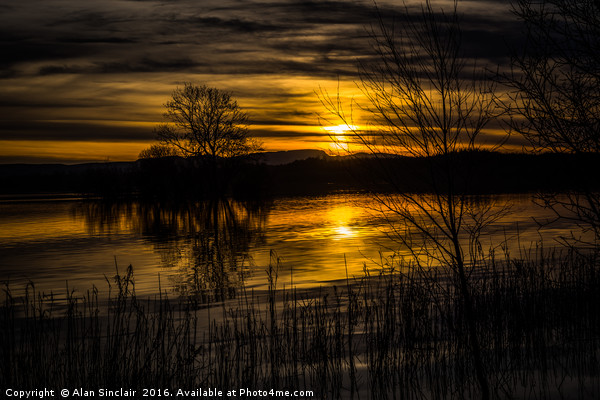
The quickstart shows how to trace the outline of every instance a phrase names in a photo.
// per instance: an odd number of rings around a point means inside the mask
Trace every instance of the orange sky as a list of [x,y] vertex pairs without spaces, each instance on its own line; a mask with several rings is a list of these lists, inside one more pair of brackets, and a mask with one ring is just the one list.
[[[344,103],[363,97],[354,82],[357,78],[357,61],[370,59],[373,53],[366,29],[376,16],[372,1],[344,0],[325,2],[308,2],[301,0],[250,1],[242,3],[233,0],[207,1],[178,0],[173,2],[89,0],[85,2],[31,0],[2,6],[0,46],[3,56],[0,71],[0,163],[23,162],[50,162],[123,161],[136,159],[139,152],[154,141],[153,127],[162,120],[163,105],[177,85],[188,81],[230,91],[250,116],[252,135],[259,138],[267,151],[298,149],[336,150],[330,137],[332,131],[322,128],[342,123],[328,118],[315,92],[323,88],[335,95],[338,85]],[[485,64],[501,62],[506,56],[504,42],[515,29],[507,4],[500,0],[487,0],[482,2],[460,1],[460,7],[465,10],[462,27],[467,49]],[[377,3],[386,18],[402,18],[399,3],[391,0]],[[365,118],[357,111],[355,124],[360,126]],[[433,2],[441,7],[450,3],[440,0]],[[412,1],[408,3],[411,12],[418,10]],[[334,136],[345,140],[338,128]]]
[[[19,140],[16,136],[4,141],[0,137],[0,157],[26,155],[32,158],[80,161],[96,160],[125,161],[136,159],[140,151],[154,142],[153,127],[162,121],[163,106],[177,82],[161,82],[162,75],[152,82],[144,83],[141,76],[140,81],[123,87],[121,83],[101,82],[104,77],[100,76],[96,83],[94,101],[102,104],[92,107],[67,106],[56,109],[47,107],[40,110],[14,109],[19,118],[35,121],[35,129],[47,132],[49,137],[33,132],[36,140]],[[314,91],[321,86],[337,92],[338,80],[316,80],[311,77],[260,76],[254,77],[244,76],[236,80],[229,76],[199,76],[189,75],[181,78],[196,82],[210,82],[219,88],[241,94],[236,97],[241,107],[249,114],[251,134],[260,138],[266,151],[301,149],[315,149],[330,150],[333,146],[328,128],[327,114]],[[34,89],[36,97],[50,102],[53,93],[62,92],[63,96],[75,99],[84,98],[89,86],[84,87],[82,93],[79,89],[68,90],[64,87],[79,88],[77,76],[64,76],[57,82],[46,82],[40,87]],[[361,97],[360,93],[352,81],[342,82],[341,92],[347,99]],[[111,101],[112,97],[118,97],[118,105]],[[253,92],[267,94],[253,97]],[[53,135],[60,140],[51,140]]]

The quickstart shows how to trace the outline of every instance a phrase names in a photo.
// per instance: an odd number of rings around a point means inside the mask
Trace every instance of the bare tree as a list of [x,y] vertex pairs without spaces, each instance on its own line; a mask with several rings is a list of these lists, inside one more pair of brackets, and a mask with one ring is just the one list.
[[[362,124],[352,119],[353,112],[343,108],[341,99],[321,91],[320,96],[325,107],[352,130],[355,141],[368,149],[375,157],[389,153],[423,157],[428,165],[427,178],[431,194],[417,194],[403,192],[394,172],[386,166],[381,170],[387,184],[398,185],[396,193],[389,195],[375,195],[385,214],[397,215],[398,223],[393,224],[394,235],[412,254],[413,264],[423,273],[430,271],[429,267],[447,268],[456,285],[452,295],[460,296],[464,307],[469,346],[477,381],[483,400],[490,397],[488,378],[482,357],[470,281],[471,271],[481,265],[483,255],[479,242],[482,227],[499,217],[502,212],[491,204],[477,201],[472,198],[469,175],[473,166],[469,164],[470,154],[480,149],[479,140],[485,127],[497,114],[494,83],[484,78],[484,69],[479,67],[461,51],[461,33],[456,0],[451,11],[434,10],[431,1],[426,0],[419,9],[411,9],[405,4],[403,20],[396,24],[388,24],[381,15],[377,25],[372,28],[371,35],[377,61],[359,65],[360,79],[357,83],[368,103],[357,105],[371,117],[370,129],[355,129]],[[438,284],[432,279],[432,285]]]
[[600,196],[596,193],[590,178],[595,178],[596,172],[593,163],[586,162],[591,154],[600,154],[600,2],[591,0],[518,0],[513,5],[515,14],[523,20],[526,31],[525,47],[515,54],[512,60],[512,73],[505,77],[505,82],[513,88],[510,105],[513,113],[511,128],[525,137],[536,151],[545,151],[576,154],[580,176],[574,177],[581,185],[577,190],[566,194],[541,196],[543,204],[551,208],[559,218],[575,218],[585,227],[594,231],[596,239],[600,238]]
[[204,85],[198,86],[191,83],[185,83],[183,87],[177,87],[173,92],[170,100],[165,104],[166,110],[164,117],[168,122],[158,126],[155,130],[158,139],[161,144],[176,149],[185,156],[209,156],[213,159],[217,157],[231,157],[247,154],[260,148],[259,144],[249,136],[248,127],[248,116],[239,106],[230,93],[214,88],[210,88]]
[[175,148],[159,144],[154,144],[149,147],[143,150],[139,153],[138,158],[142,159],[157,158],[175,156],[179,155],[179,151]]

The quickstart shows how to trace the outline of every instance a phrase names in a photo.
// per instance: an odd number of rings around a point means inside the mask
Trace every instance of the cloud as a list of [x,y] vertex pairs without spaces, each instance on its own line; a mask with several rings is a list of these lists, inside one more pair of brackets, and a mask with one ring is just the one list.
[[113,142],[118,141],[130,142],[135,141],[148,141],[154,139],[154,134],[151,128],[142,125],[138,126],[134,125],[127,126],[119,123],[119,121],[110,122],[78,121],[5,121],[0,128],[0,138],[3,140],[17,140],[21,141],[26,140],[33,140],[76,141],[90,141],[94,142],[105,141]]
[[[131,1],[89,0],[78,2],[70,0],[28,0],[3,6],[0,16],[0,107],[0,140],[22,138],[29,140],[147,140],[153,138],[149,126],[132,127],[117,123],[96,123],[105,115],[117,121],[140,120],[144,125],[160,119],[161,107],[176,83],[195,81],[233,91],[253,114],[258,125],[254,133],[269,136],[300,138],[306,131],[297,127],[319,124],[315,110],[321,105],[313,92],[323,81],[332,82],[339,78],[357,90],[351,81],[357,79],[357,60],[369,61],[374,54],[368,31],[379,13],[385,21],[400,24],[406,21],[401,2],[380,0],[378,12],[370,0],[311,1],[297,0],[262,1],[254,0],[148,0]],[[489,62],[501,62],[507,58],[506,43],[518,42],[518,24],[512,20],[507,0],[460,1],[465,51]],[[263,127],[270,124],[288,124],[289,129],[272,131]],[[43,122],[70,119],[88,122],[74,123]],[[409,5],[410,12],[417,16],[420,8]]]
[[[130,6],[110,7],[114,2],[92,0],[90,7],[82,9],[72,4],[65,11],[49,13],[46,23],[40,26],[30,21],[22,21],[21,29],[5,30],[0,48],[5,56],[1,65],[5,75],[14,74],[16,65],[31,62],[39,63],[38,73],[42,75],[69,73],[91,74],[100,73],[185,71],[199,73],[224,69],[225,73],[245,74],[269,74],[280,71],[295,74],[311,72],[321,75],[339,74],[352,76],[355,71],[355,60],[372,54],[366,28],[376,17],[376,11],[369,1],[328,1],[230,2],[218,3],[214,1],[198,2],[178,1],[165,3],[157,2],[124,2]],[[502,52],[500,36],[489,29],[465,29],[468,48],[474,51],[485,51],[485,58],[497,58],[495,51]],[[400,7],[383,3],[378,10],[385,20],[401,23],[404,16]],[[489,20],[467,15],[463,25],[494,26]],[[482,35],[490,45],[482,45]],[[76,64],[83,59],[86,65]],[[165,54],[167,60],[159,61]],[[30,71],[20,67],[21,72]]]
[[133,72],[167,72],[172,71],[187,70],[191,68],[202,66],[203,64],[193,61],[187,58],[172,60],[159,60],[148,58],[128,62],[96,62],[89,65],[73,65],[69,66],[63,65],[49,65],[39,68],[39,75],[66,74],[119,74]]

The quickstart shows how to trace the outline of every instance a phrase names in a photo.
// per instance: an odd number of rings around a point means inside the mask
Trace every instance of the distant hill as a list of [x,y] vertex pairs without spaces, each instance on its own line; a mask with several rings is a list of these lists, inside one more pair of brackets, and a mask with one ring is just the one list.
[[290,150],[288,151],[266,152],[256,153],[248,156],[248,158],[267,165],[285,165],[300,160],[305,160],[310,158],[321,159],[325,159],[329,157],[323,150]]
[[[142,159],[130,162],[103,162],[68,165],[64,164],[0,164],[0,195],[13,194],[48,193],[89,193],[93,194],[138,192],[140,186],[147,187],[153,185],[169,190],[174,190],[193,181],[197,182],[202,179],[202,173],[197,173],[198,166],[202,164],[198,159],[187,159],[179,157],[166,157],[162,159]],[[281,166],[308,159],[325,160],[328,156],[323,150],[293,150],[289,151],[263,152],[243,157],[237,160],[254,166],[261,165],[272,167]],[[158,184],[162,181],[169,181],[173,184],[165,187]]]
[[[209,196],[216,191],[225,196],[265,196],[322,194],[338,191],[400,191],[427,192],[432,190],[432,177],[445,176],[443,157],[421,158],[366,154],[352,156],[330,156],[321,150],[294,150],[290,151],[266,152],[230,160],[221,160],[219,170],[211,170],[198,158],[170,157],[123,162],[88,163],[75,165],[51,164],[0,164],[0,195],[51,193],[70,193],[99,196],[122,196],[139,195],[155,197]],[[453,155],[455,165],[463,165],[457,173],[457,182],[463,182],[470,193],[516,193],[520,192],[580,190],[584,187],[591,190],[600,190],[600,175],[596,173],[600,160],[600,156],[595,154],[580,155],[556,154],[511,154],[481,151]]]

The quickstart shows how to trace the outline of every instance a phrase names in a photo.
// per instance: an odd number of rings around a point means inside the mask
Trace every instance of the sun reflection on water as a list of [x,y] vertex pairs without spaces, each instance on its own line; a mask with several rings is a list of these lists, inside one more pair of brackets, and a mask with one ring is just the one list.
[[335,240],[348,239],[358,235],[358,231],[351,226],[356,217],[357,210],[355,206],[350,205],[344,202],[338,205],[336,205],[327,211],[327,216],[331,229],[327,232],[325,232],[325,236],[329,236]]
[[355,236],[356,236],[357,232],[349,227],[347,226],[339,226],[334,228],[334,231],[336,235],[335,239],[340,240],[338,239],[349,238]]
[[[181,291],[184,285],[196,284],[196,274],[208,283],[235,285],[243,281],[248,288],[265,288],[265,271],[273,261],[273,253],[279,260],[279,282],[301,287],[314,287],[354,276],[361,277],[367,269],[372,272],[391,265],[397,267],[404,257],[414,261],[413,254],[390,235],[392,218],[377,213],[378,203],[366,194],[286,198],[278,199],[271,204],[244,204],[233,201],[217,206],[202,202],[173,207],[163,204],[76,202],[69,201],[0,203],[0,271],[13,282],[35,281],[38,289],[56,292],[63,289],[66,278],[74,288],[86,289],[88,284],[104,285],[104,276],[114,276],[116,262],[120,266],[132,264],[135,268],[137,293],[156,293],[158,275],[164,284]],[[508,195],[498,198],[499,204],[513,204],[510,214],[503,220],[486,228],[482,238],[482,246],[497,246],[507,240],[508,249],[517,253],[523,243],[537,243],[541,231],[549,241],[576,228],[566,222],[540,231],[536,221],[553,216],[532,202],[529,196]],[[427,264],[436,260],[427,259],[427,252],[416,249],[421,262]]]

